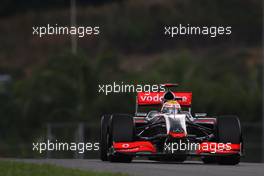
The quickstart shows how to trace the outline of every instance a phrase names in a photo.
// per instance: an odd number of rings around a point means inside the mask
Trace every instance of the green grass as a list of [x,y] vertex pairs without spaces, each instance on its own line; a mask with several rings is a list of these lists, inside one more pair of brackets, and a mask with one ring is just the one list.
[[19,162],[9,161],[0,161],[0,176],[126,176],[125,174],[117,173],[96,172],[90,171],[84,171],[76,169],[71,169],[52,165],[46,164],[32,164]]

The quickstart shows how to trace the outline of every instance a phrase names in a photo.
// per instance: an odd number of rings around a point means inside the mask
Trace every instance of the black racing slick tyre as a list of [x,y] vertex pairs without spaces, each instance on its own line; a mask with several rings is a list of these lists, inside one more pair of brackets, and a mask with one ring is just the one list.
[[[217,118],[217,134],[218,142],[221,143],[226,143],[239,144],[243,141],[240,140],[242,139],[241,134],[241,129],[240,122],[237,116],[221,116]],[[217,161],[219,164],[228,165],[235,165],[239,163],[240,161],[240,155],[238,154],[233,154],[235,155],[223,156],[217,157]]]
[[112,115],[105,115],[101,117],[101,121],[100,134],[100,159],[103,161],[108,161],[108,154],[109,146],[108,137],[109,139],[108,134],[109,124],[111,116]]
[[[134,126],[133,117],[132,117],[128,115],[118,114],[120,115],[112,115],[111,122],[110,130],[111,132],[111,138],[112,142],[132,142],[134,138]],[[113,153],[109,155],[109,161],[112,162],[123,162],[128,163],[132,161],[132,156],[126,154],[118,153]]]

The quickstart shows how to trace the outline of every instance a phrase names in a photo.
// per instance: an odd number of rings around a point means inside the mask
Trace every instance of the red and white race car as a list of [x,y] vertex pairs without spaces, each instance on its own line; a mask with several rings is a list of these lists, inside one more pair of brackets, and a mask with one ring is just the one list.
[[[212,117],[200,113],[193,116],[191,112],[192,92],[175,92],[168,90],[165,92],[138,92],[136,100],[136,111],[135,115],[123,114],[102,115],[101,122],[100,156],[102,161],[121,162],[131,162],[134,157],[142,156],[152,160],[163,161],[169,161],[182,162],[186,160],[188,156],[196,156],[201,158],[204,163],[214,163],[235,165],[239,163],[242,155],[243,146],[240,122],[238,117],[231,115]],[[175,84],[165,84],[166,87],[171,87]]]

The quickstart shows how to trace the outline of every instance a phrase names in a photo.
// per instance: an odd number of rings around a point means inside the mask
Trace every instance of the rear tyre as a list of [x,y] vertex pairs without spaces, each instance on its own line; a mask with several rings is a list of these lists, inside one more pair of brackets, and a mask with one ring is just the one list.
[[[237,116],[222,116],[217,118],[217,132],[218,142],[221,143],[226,143],[239,144],[242,142],[241,139],[241,129],[240,122]],[[223,156],[217,157],[217,161],[219,164],[230,165],[235,165],[239,163],[240,161],[240,155],[238,154],[234,154],[236,155],[227,156]]]
[[109,144],[108,139],[109,123],[111,115],[105,115],[101,117],[101,121],[100,136],[100,159],[103,161],[108,161],[108,156]]
[[[120,114],[118,115],[112,115],[111,122],[110,130],[111,132],[111,142],[133,142],[134,136],[134,124],[132,116]],[[114,162],[123,162],[128,163],[132,161],[132,156],[126,154],[120,153],[114,153],[109,155],[109,161]]]

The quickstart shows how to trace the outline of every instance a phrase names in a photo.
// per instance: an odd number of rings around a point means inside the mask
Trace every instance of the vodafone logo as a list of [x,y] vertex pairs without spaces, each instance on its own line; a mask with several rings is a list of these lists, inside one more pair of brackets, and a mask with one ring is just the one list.
[[[149,95],[140,96],[140,101],[146,102],[144,101],[153,102],[161,102],[162,101],[162,97],[164,96],[159,96],[159,94],[155,95],[157,96],[149,96],[151,95],[147,96]],[[185,102],[189,99],[185,96],[181,96],[183,97],[179,97],[183,99],[180,101]]]
[[122,148],[127,148],[131,145],[128,144],[122,144]]
[[140,97],[141,101],[145,101],[144,102],[146,101],[153,102],[161,102],[162,100],[162,96],[158,96],[160,95],[158,94],[154,96],[147,95],[141,96]]
[[[164,97],[164,92],[141,92],[139,93],[137,98],[139,106],[140,105],[156,104],[160,104],[162,101],[163,95]],[[180,105],[186,106],[190,106],[191,105],[192,97],[192,93],[190,92],[174,92],[174,95],[178,98],[180,98],[176,101],[178,101]]]
[[187,97],[185,96],[183,96],[181,97],[183,102],[186,102],[187,101]]

